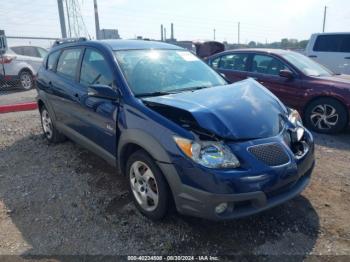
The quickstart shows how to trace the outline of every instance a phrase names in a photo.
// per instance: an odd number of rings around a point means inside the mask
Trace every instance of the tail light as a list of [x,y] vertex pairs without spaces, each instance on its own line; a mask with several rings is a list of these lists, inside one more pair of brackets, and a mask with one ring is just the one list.
[[1,57],[0,60],[0,64],[7,64],[11,63],[15,58],[16,60],[16,56],[13,56],[5,55]]

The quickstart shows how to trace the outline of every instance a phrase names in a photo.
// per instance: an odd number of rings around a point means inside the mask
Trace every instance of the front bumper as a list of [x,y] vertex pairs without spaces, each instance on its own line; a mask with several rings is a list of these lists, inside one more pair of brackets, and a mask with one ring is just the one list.
[[[179,166],[175,164],[158,163],[166,177],[171,188],[178,212],[183,214],[215,220],[219,220],[232,219],[251,215],[281,204],[300,194],[306,188],[310,181],[312,171],[315,165],[313,139],[311,134],[308,131],[306,135],[311,148],[302,158],[298,159],[292,158],[293,154],[290,150],[291,157],[288,163],[280,166],[272,167],[256,162],[249,166],[240,170],[220,171],[213,171],[205,173],[199,167],[187,167],[183,165],[179,169]],[[223,202],[227,203],[228,207],[225,212],[218,214],[215,211],[215,207]],[[283,138],[276,136],[277,141],[283,142]],[[264,140],[256,143],[265,143],[270,141]]]

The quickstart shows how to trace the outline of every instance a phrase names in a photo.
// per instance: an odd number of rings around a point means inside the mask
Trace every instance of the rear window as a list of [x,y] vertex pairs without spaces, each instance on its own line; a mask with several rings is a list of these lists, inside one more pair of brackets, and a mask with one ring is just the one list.
[[337,34],[335,35],[319,35],[316,40],[313,50],[315,51],[324,52],[349,52],[350,54],[350,34]]
[[57,66],[57,73],[62,75],[73,80],[75,79],[76,74],[79,60],[81,52],[81,49],[80,49],[74,48],[76,49],[68,49],[63,51],[59,59]]

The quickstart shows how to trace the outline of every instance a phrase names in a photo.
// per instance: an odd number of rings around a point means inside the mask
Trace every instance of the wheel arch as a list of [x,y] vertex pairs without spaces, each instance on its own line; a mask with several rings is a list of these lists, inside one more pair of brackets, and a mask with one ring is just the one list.
[[39,112],[41,112],[41,110],[45,105],[46,104],[42,101],[44,100],[38,99],[37,101]]
[[318,95],[320,96],[316,96],[307,101],[307,102],[304,107],[302,113],[303,120],[305,121],[306,113],[307,110],[310,105],[310,104],[319,99],[330,99],[335,101],[339,103],[344,109],[346,116],[346,121],[348,126],[349,124],[349,118],[350,120],[349,110],[347,106],[346,107],[346,103],[342,98],[334,96],[328,95]]
[[24,72],[29,72],[34,78],[34,75],[33,70],[32,70],[28,67],[24,67],[19,71],[18,75],[19,77],[21,73]]
[[336,101],[340,103],[344,108],[346,112],[347,121],[349,121],[349,110],[347,108],[345,101],[344,102],[341,98],[329,95],[323,95],[325,94],[321,95],[315,96],[308,100],[303,108],[302,113],[303,117],[305,117],[305,114],[308,107],[311,103],[319,99],[331,99]]
[[117,165],[121,173],[125,175],[126,162],[128,157],[134,152],[141,149],[148,153],[154,160],[167,163],[171,162],[167,152],[164,148],[154,137],[149,134],[138,129],[132,129],[124,132],[120,137],[118,145],[117,154]]

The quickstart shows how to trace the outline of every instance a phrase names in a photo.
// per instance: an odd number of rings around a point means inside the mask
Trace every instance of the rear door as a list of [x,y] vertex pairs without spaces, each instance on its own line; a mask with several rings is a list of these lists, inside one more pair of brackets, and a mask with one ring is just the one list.
[[219,72],[224,74],[230,81],[235,82],[240,81],[246,79],[248,74],[247,71],[249,54],[245,53],[231,53],[229,54],[225,54],[221,56],[217,57],[210,61],[210,65],[216,70]]
[[118,109],[118,101],[113,101],[106,99],[91,97],[87,95],[88,86],[96,84],[109,86],[112,89],[116,89],[114,75],[113,77],[112,68],[113,64],[107,60],[105,55],[99,50],[91,48],[86,48],[82,61],[79,80],[79,89],[84,91],[80,95],[80,107],[79,119],[80,124],[77,131],[82,134],[96,145],[106,151],[114,157],[116,153],[116,136],[117,130],[116,121]]
[[70,48],[64,49],[61,53],[57,63],[56,73],[51,76],[48,84],[49,88],[48,92],[50,93],[51,99],[57,120],[62,124],[64,128],[75,130],[79,124],[76,120],[80,110],[79,104],[80,98],[84,91],[78,83],[77,81],[79,64],[83,53],[83,49],[78,47]]
[[253,54],[249,76],[251,77],[270,90],[274,94],[284,103],[289,106],[293,107],[297,107],[299,103],[301,97],[304,93],[301,86],[301,81],[296,73],[294,72],[294,76],[292,79],[288,79],[279,75],[280,70],[288,69],[293,72],[293,70],[280,59],[277,57],[271,55],[259,54]]
[[327,34],[323,35],[317,35],[312,46],[308,52],[308,56],[323,65],[327,67],[336,73],[350,74],[350,34]]

